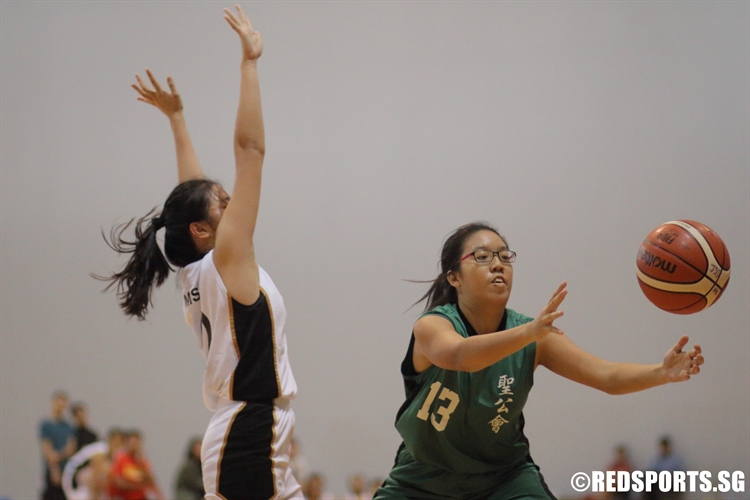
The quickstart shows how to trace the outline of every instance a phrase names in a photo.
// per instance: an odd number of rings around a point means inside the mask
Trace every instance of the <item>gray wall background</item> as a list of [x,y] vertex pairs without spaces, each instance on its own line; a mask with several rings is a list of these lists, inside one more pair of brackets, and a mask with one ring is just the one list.
[[[535,316],[560,281],[570,281],[561,327],[580,346],[606,359],[655,363],[683,333],[702,344],[707,360],[702,374],[688,382],[621,397],[608,396],[540,370],[525,414],[532,452],[554,492],[566,496],[573,473],[604,468],[617,442],[629,445],[636,467],[647,468],[661,434],[670,433],[691,470],[750,470],[750,272],[749,43],[748,2],[706,2],[243,2],[265,44],[260,70],[268,149],[257,243],[259,259],[283,292],[289,312],[288,339],[300,393],[294,404],[303,451],[312,469],[326,474],[331,490],[343,494],[348,473],[386,476],[400,440],[392,424],[404,394],[398,369],[420,308],[407,309],[426,289],[403,280],[433,278],[443,238],[455,227],[479,218],[496,224],[519,255],[510,307]],[[155,296],[155,307],[146,322],[128,321],[90,273],[106,273],[125,263],[106,247],[99,232],[159,205],[176,182],[173,146],[167,120],[156,110],[136,101],[130,82],[148,66],[162,82],[170,73],[183,96],[188,124],[205,171],[231,186],[233,175],[232,131],[238,95],[240,48],[236,37],[222,18],[223,2],[2,2],[2,99],[0,393],[0,494],[16,499],[36,498],[42,479],[37,424],[48,413],[50,392],[60,387],[89,405],[91,422],[102,434],[112,425],[141,428],[161,485],[168,491],[189,436],[202,433],[210,415],[201,402],[202,359],[182,317],[179,291],[172,278]],[[732,278],[727,293],[709,310],[685,317],[663,313],[646,300],[635,281],[635,254],[646,233],[664,221],[682,218],[704,221],[722,236],[732,256]]]

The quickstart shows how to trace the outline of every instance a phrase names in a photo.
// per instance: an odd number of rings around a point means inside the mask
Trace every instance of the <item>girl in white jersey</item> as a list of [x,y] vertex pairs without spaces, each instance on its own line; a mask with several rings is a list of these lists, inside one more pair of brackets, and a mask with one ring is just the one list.
[[[260,268],[255,258],[253,236],[257,217],[265,143],[256,63],[262,52],[262,40],[238,5],[236,14],[224,8],[226,21],[239,36],[242,48],[240,99],[234,137],[236,175],[231,199],[218,183],[205,178],[186,129],[180,97],[171,78],[167,79],[169,91],[163,90],[148,69],[152,89],[137,75],[138,100],[154,105],[169,118],[176,146],[179,185],[172,191],[158,217],[150,213],[135,223],[135,242],[122,237],[134,221],[114,228],[108,242],[119,253],[133,253],[124,270],[105,279],[116,285],[122,309],[129,315],[145,319],[152,289],[162,284],[171,269],[170,264],[181,268],[185,316],[207,360],[203,391],[205,405],[214,412],[203,440],[201,461],[206,498],[231,500],[268,499],[303,499],[300,487],[289,469],[289,450],[295,418],[289,404],[297,389],[288,361],[284,331],[286,312],[282,298],[268,274]],[[163,255],[157,244],[156,233],[165,227]]]

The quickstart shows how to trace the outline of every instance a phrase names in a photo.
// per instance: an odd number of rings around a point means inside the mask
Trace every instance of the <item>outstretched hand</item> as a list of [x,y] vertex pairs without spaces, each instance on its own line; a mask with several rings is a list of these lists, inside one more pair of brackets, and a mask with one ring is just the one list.
[[681,351],[689,340],[688,336],[683,336],[665,355],[662,367],[665,377],[668,382],[677,382],[689,380],[691,375],[695,375],[700,373],[700,365],[704,364],[704,359],[701,347],[697,344],[694,345],[694,349],[689,351]]
[[535,340],[540,340],[550,333],[562,335],[563,331],[554,326],[553,322],[565,313],[557,310],[567,294],[567,283],[563,282],[557,289],[548,303],[545,307],[533,321],[529,325]]
[[131,85],[139,94],[138,100],[152,105],[161,111],[168,117],[172,116],[176,113],[182,111],[183,107],[180,96],[175,87],[171,77],[167,77],[167,83],[169,87],[169,92],[163,90],[149,69],[146,69],[146,73],[151,82],[153,89],[149,88],[139,75],[136,74],[137,85],[133,84]]
[[261,56],[263,46],[260,33],[253,30],[251,23],[242,9],[239,5],[235,5],[237,12],[236,16],[231,10],[224,8],[225,13],[224,17],[232,28],[237,32],[240,37],[243,53],[243,58],[247,60],[255,60]]

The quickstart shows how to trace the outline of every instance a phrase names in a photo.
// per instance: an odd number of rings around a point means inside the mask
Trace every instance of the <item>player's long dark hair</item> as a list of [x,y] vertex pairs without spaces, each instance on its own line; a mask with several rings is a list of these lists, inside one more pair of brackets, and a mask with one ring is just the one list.
[[484,230],[492,231],[507,243],[504,237],[488,222],[478,221],[461,226],[446,238],[442,250],[440,262],[441,272],[435,279],[426,283],[432,283],[429,289],[414,305],[426,301],[425,311],[447,304],[457,302],[457,296],[456,289],[449,283],[447,278],[450,273],[458,270],[465,241],[475,233]]
[[[216,182],[208,179],[197,179],[184,182],[175,187],[166,200],[161,214],[156,216],[156,209],[152,209],[146,216],[113,226],[109,238],[103,234],[106,243],[115,251],[122,254],[132,254],[124,269],[109,276],[93,276],[98,279],[110,282],[105,291],[115,286],[120,305],[126,314],[144,320],[148,309],[151,304],[151,296],[153,289],[162,285],[173,269],[170,265],[183,267],[202,258],[204,254],[197,249],[190,232],[190,223],[207,220],[210,202]],[[157,230],[165,227],[164,246],[165,253],[160,250],[157,240]],[[135,240],[126,239],[123,234],[134,225]]]

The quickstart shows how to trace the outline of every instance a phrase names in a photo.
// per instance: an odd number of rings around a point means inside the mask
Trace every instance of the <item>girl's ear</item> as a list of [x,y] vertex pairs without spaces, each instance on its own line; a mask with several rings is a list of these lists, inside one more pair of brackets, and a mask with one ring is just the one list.
[[192,237],[197,238],[202,240],[210,238],[213,234],[213,230],[208,222],[204,221],[199,221],[195,222],[192,222],[189,227],[190,231]]
[[456,272],[450,270],[446,276],[446,278],[449,284],[455,288],[458,288],[460,285],[460,281]]

